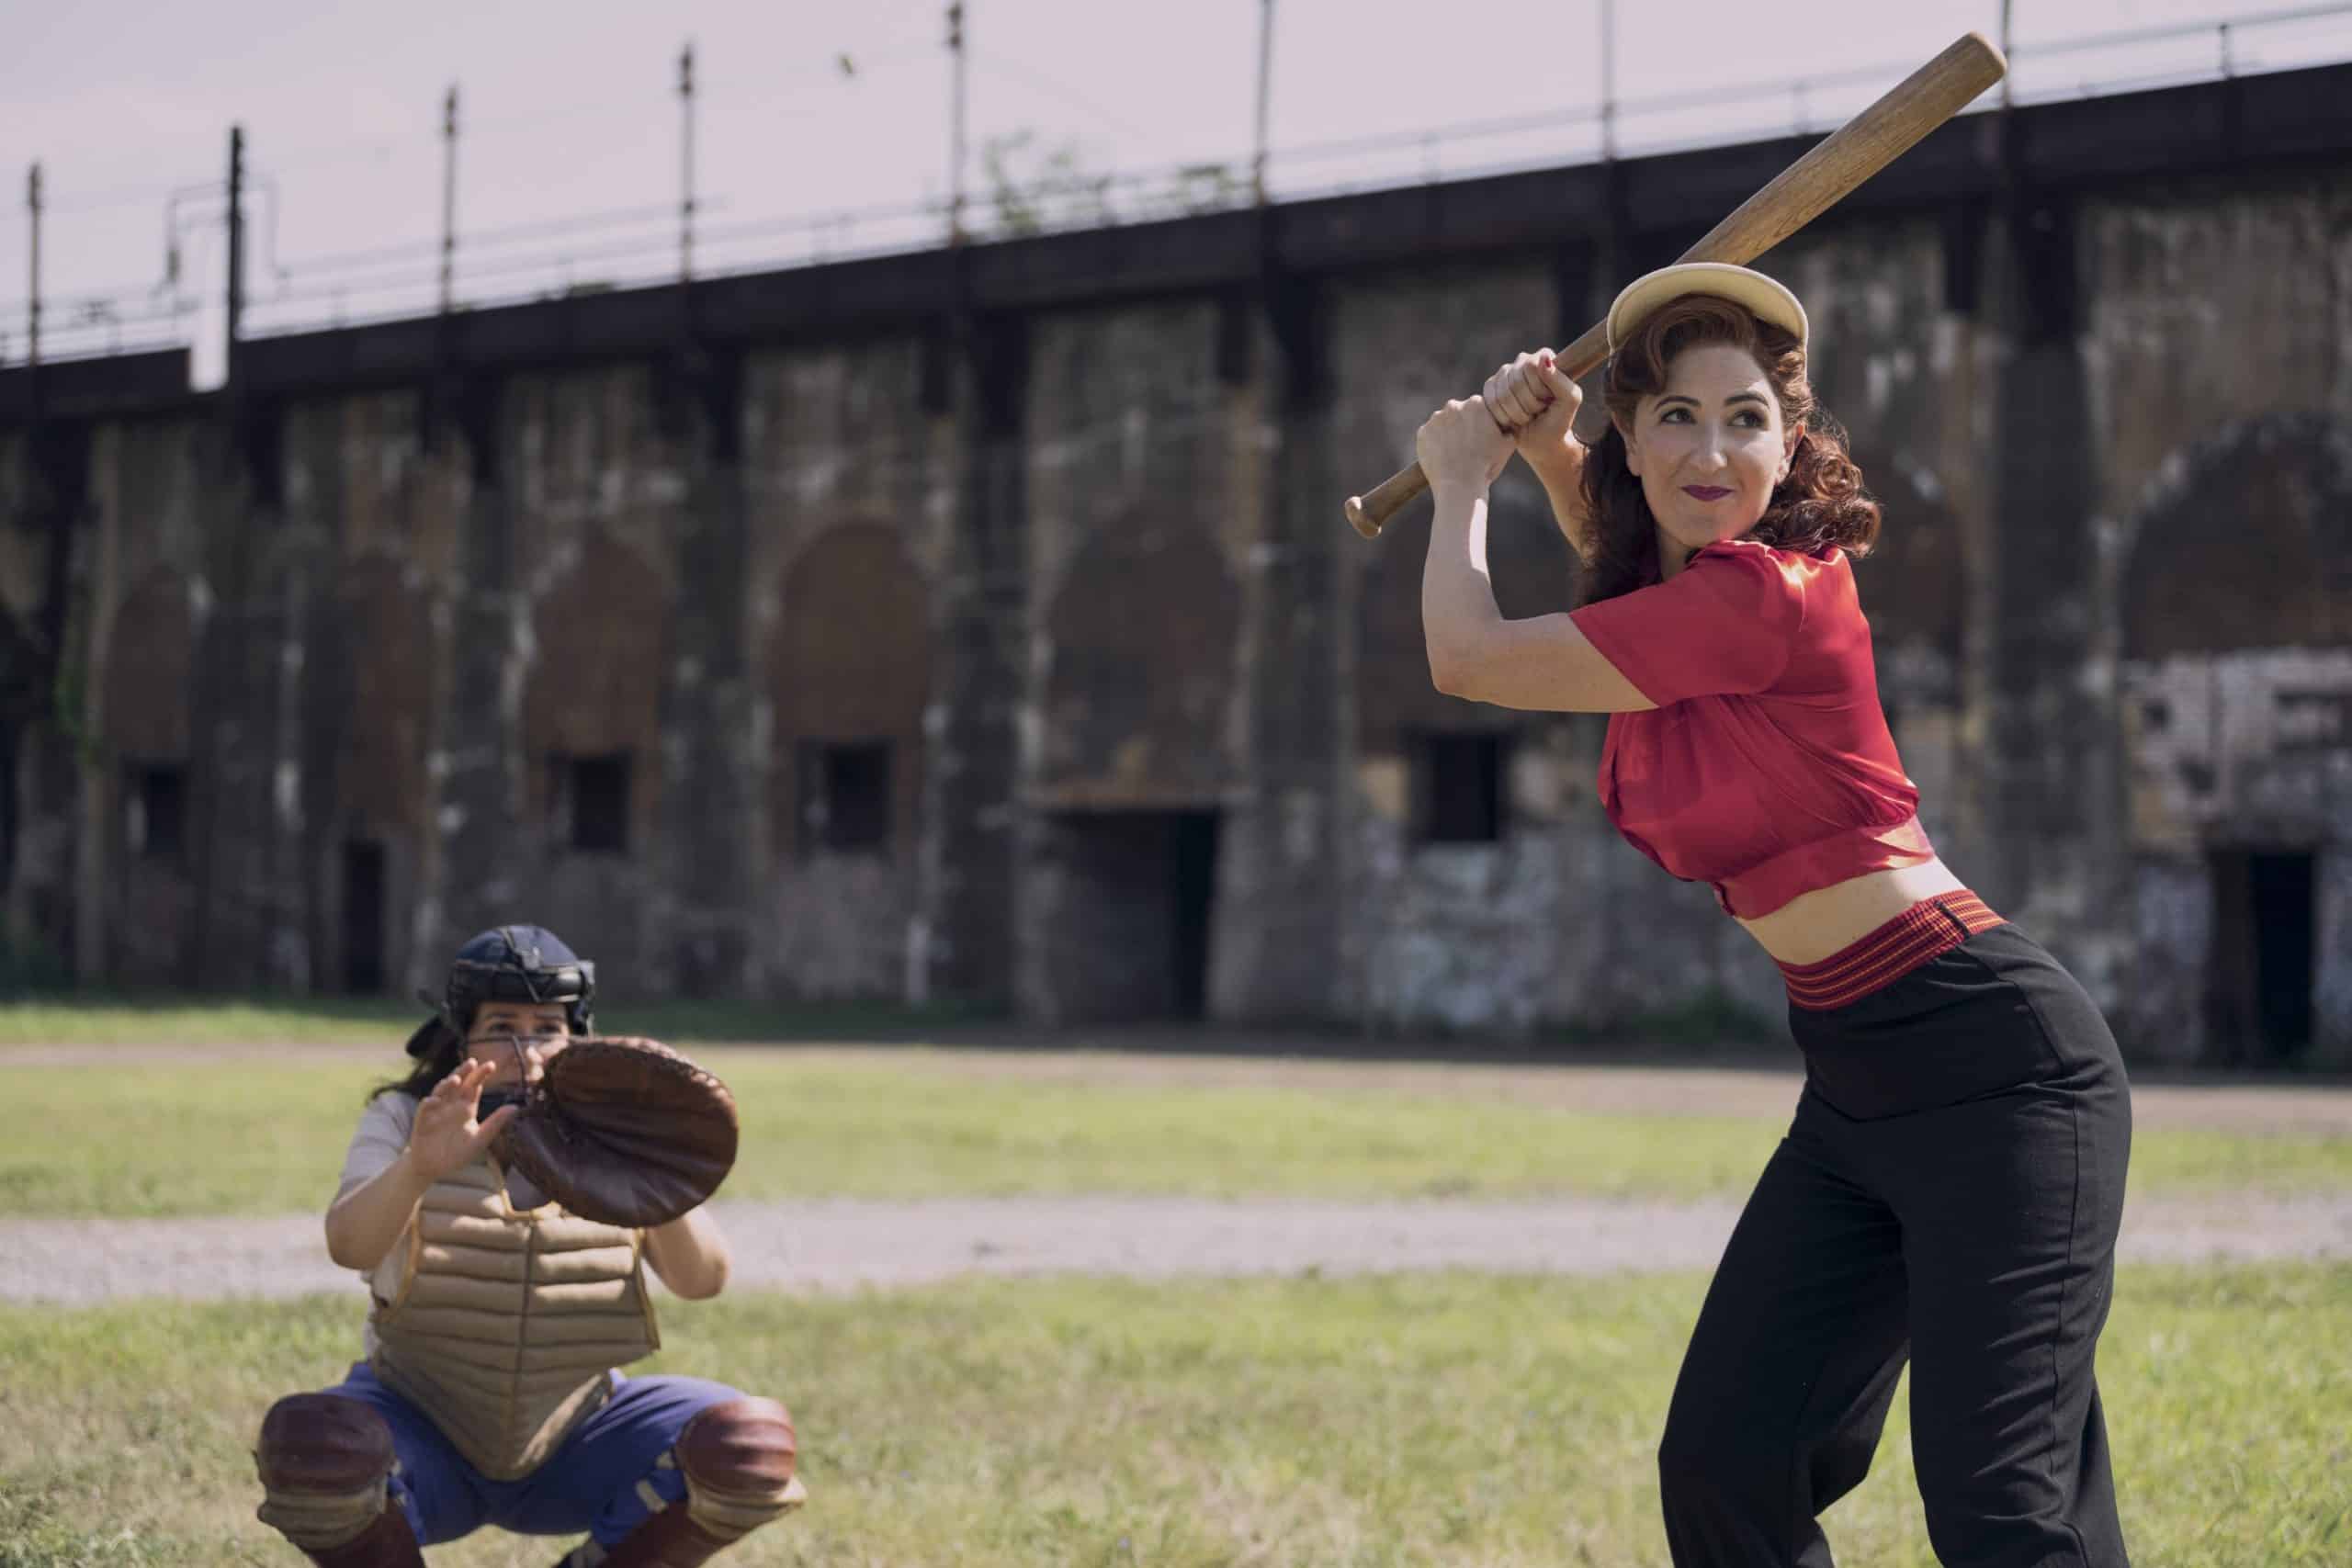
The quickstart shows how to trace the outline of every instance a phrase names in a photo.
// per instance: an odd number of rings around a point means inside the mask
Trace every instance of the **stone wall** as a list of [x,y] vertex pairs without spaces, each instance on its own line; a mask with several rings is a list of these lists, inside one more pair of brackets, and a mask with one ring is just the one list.
[[[19,747],[9,930],[52,943],[85,982],[407,990],[479,926],[526,918],[562,931],[622,993],[992,1000],[1043,1022],[1169,1015],[1520,1036],[1629,1028],[1694,1005],[1777,1013],[1777,976],[1702,887],[1676,885],[1615,838],[1593,792],[1603,719],[1487,709],[1433,691],[1419,632],[1425,508],[1364,545],[1340,524],[1337,502],[1401,462],[1422,417],[1510,355],[1597,317],[1622,265],[1673,254],[1676,233],[1632,229],[1611,241],[1450,247],[1435,228],[1411,261],[1102,297],[1046,286],[1016,310],[938,305],[905,321],[513,367],[425,384],[305,386],[225,416],[208,405],[87,420],[88,499],[74,557],[74,732]],[[1884,703],[1933,838],[1958,873],[2060,952],[2144,1059],[2262,1060],[2293,1047],[2352,1058],[2352,167],[2339,159],[1838,211],[1766,258],[1812,311],[1815,381],[1885,510],[1881,546],[1858,569]],[[1540,615],[1572,603],[1575,568],[1536,486],[1514,469],[1495,492],[1491,556],[1504,613]],[[22,617],[36,593],[37,540],[0,528],[0,595]],[[0,426],[0,504],[28,508],[23,432]]]

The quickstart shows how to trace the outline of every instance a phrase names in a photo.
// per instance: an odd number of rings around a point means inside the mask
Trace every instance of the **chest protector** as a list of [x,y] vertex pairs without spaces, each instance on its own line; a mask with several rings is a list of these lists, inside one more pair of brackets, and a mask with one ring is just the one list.
[[378,1379],[418,1406],[476,1469],[492,1480],[515,1480],[538,1467],[611,1393],[609,1371],[650,1354],[660,1343],[640,1261],[641,1232],[583,1220],[549,1202],[533,1210],[515,1209],[492,1162],[483,1157],[429,1188],[401,1244],[406,1253],[391,1299],[375,1303],[372,1366]]

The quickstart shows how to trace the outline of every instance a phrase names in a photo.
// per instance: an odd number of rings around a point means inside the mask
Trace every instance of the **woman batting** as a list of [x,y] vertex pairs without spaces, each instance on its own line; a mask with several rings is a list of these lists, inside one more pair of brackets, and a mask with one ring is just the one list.
[[325,1568],[419,1568],[421,1549],[492,1524],[523,1535],[587,1535],[559,1568],[689,1568],[800,1503],[793,1426],[783,1404],[696,1378],[622,1376],[616,1369],[659,1347],[643,1266],[684,1297],[715,1295],[729,1271],[725,1236],[699,1207],[650,1230],[623,1229],[571,1214],[498,1164],[490,1145],[512,1119],[524,1084],[590,1023],[594,971],[549,931],[525,925],[483,931],[458,952],[439,1010],[409,1042],[414,1070],[368,1101],[324,1224],[330,1256],[370,1280],[367,1355],[335,1388],[281,1398],[265,1416],[254,1453],[265,1496],[258,1516]]
[[[1667,1535],[1678,1565],[1828,1564],[1818,1515],[1864,1477],[1906,1357],[1912,1369],[1913,1445],[1932,1546],[1954,1568],[2125,1564],[2093,1359],[2109,1301],[2131,1133],[2130,1092],[2117,1046],[2094,1002],[2041,947],[1973,896],[1928,840],[1877,698],[1871,644],[1849,564],[1877,536],[1878,511],[1805,378],[1808,320],[1794,295],[1760,273],[1719,264],[1679,264],[1636,280],[1609,312],[1608,431],[1589,452],[1570,432],[1581,394],[1545,354],[1523,355],[1421,426],[1416,445],[1436,503],[1422,592],[1428,657],[1441,690],[1508,707],[1611,713],[1600,775],[1602,805],[1624,838],[1676,877],[1702,881],[1781,966],[1807,1076],[1795,1115],[1729,1240],[1686,1353],[1658,1453]],[[1502,620],[1486,571],[1487,490],[1516,449],[1536,471],[1587,567],[1580,607],[1535,619]]]

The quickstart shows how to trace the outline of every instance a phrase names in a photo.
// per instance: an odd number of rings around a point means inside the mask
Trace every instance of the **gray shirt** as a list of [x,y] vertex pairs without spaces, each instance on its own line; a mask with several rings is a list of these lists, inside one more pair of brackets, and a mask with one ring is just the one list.
[[[389,1089],[374,1097],[365,1108],[348,1148],[336,1193],[337,1201],[391,1166],[406,1148],[421,1105],[417,1097]],[[372,1299],[379,1303],[389,1302],[399,1289],[403,1249],[398,1240],[373,1269],[359,1271],[369,1285]],[[364,1331],[364,1351],[371,1359],[378,1346],[372,1319]]]

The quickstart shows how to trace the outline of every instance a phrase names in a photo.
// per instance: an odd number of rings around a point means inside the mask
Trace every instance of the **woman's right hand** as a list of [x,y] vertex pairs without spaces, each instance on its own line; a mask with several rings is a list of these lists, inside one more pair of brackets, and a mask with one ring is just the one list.
[[516,1105],[502,1106],[485,1121],[476,1122],[481,1090],[497,1073],[493,1064],[468,1059],[444,1077],[421,1102],[410,1138],[407,1156],[419,1175],[428,1182],[438,1180],[470,1163],[521,1111]]
[[1551,349],[1542,349],[1522,354],[1500,367],[1486,383],[1482,395],[1487,407],[1512,434],[1518,451],[1540,474],[1580,464],[1585,449],[1573,434],[1573,423],[1582,402],[1582,389],[1561,369]]

